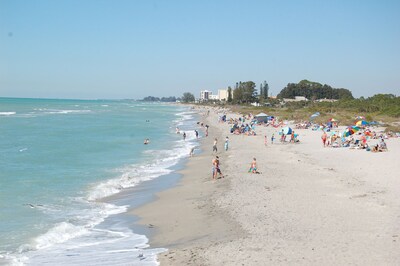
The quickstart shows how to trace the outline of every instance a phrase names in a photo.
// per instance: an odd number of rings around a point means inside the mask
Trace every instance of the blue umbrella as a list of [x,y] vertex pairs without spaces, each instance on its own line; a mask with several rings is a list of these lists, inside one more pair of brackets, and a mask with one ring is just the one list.
[[284,127],[283,129],[282,127],[281,133],[285,134],[286,135],[291,134],[292,133],[292,129],[289,127]]

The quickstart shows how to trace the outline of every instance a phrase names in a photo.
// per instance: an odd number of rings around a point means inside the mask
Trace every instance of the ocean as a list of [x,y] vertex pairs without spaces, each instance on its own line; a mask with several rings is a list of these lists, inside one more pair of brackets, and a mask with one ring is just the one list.
[[[134,231],[133,218],[126,212],[131,208],[151,199],[152,190],[135,193],[134,188],[149,182],[164,184],[177,168],[185,162],[191,148],[198,145],[194,131],[196,127],[196,115],[189,107],[169,104],[140,102],[131,100],[71,100],[0,98],[0,265],[157,265],[157,255],[165,249],[149,247],[147,236]],[[186,132],[187,138],[183,141],[182,134],[176,134],[176,127]],[[147,145],[143,145],[146,138],[151,142]]]

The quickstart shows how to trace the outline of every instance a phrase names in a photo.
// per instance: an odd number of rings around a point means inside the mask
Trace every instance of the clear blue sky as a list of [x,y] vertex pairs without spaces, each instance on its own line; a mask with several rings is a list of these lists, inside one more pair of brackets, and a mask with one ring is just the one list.
[[206,1],[98,0],[72,0],[68,1],[38,0],[32,1],[0,0],[0,97],[15,97],[77,98],[86,99],[109,98],[142,98],[146,96],[179,96],[188,91],[198,97],[201,89],[214,91],[234,85],[238,81],[254,81],[258,85],[265,80],[269,83],[271,92],[275,95],[288,84],[305,79],[351,90],[356,97],[385,93],[400,95],[400,1],[341,0],[333,1],[324,0],[306,1],[297,0],[275,1]]

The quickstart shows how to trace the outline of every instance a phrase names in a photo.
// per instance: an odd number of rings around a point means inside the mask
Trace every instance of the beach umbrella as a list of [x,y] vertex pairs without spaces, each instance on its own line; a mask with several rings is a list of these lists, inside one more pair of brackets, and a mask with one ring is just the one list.
[[334,118],[330,118],[329,121],[332,122],[338,122],[338,120]]
[[356,122],[356,126],[365,126],[370,124],[366,121],[364,120],[360,120]]
[[285,134],[286,135],[291,134],[292,133],[292,129],[291,128],[287,126],[287,127],[282,128],[281,133]]
[[343,136],[346,137],[352,135],[361,129],[357,126],[350,126],[344,131]]
[[354,119],[357,120],[365,120],[365,117],[363,116],[358,116]]

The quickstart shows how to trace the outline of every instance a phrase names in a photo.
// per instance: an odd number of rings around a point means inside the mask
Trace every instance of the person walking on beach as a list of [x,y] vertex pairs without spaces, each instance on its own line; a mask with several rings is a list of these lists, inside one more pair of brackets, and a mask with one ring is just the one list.
[[212,161],[212,166],[213,164],[212,171],[212,175],[213,173],[212,180],[216,180],[217,178],[218,173],[220,178],[224,178],[220,169],[220,165],[219,158],[217,155]]
[[228,149],[229,144],[229,140],[228,135],[225,140],[225,143],[224,146],[226,152]]
[[271,137],[271,144],[273,144],[275,137],[274,136],[274,132]]
[[213,152],[216,152],[217,154],[217,138],[215,138],[213,145]]
[[323,133],[321,137],[323,144],[324,147],[326,147],[326,145],[327,135],[325,131],[323,131]]
[[267,146],[267,135],[265,135],[264,138],[264,145]]
[[194,151],[195,147],[192,147],[190,151],[189,155],[191,158],[194,154]]

